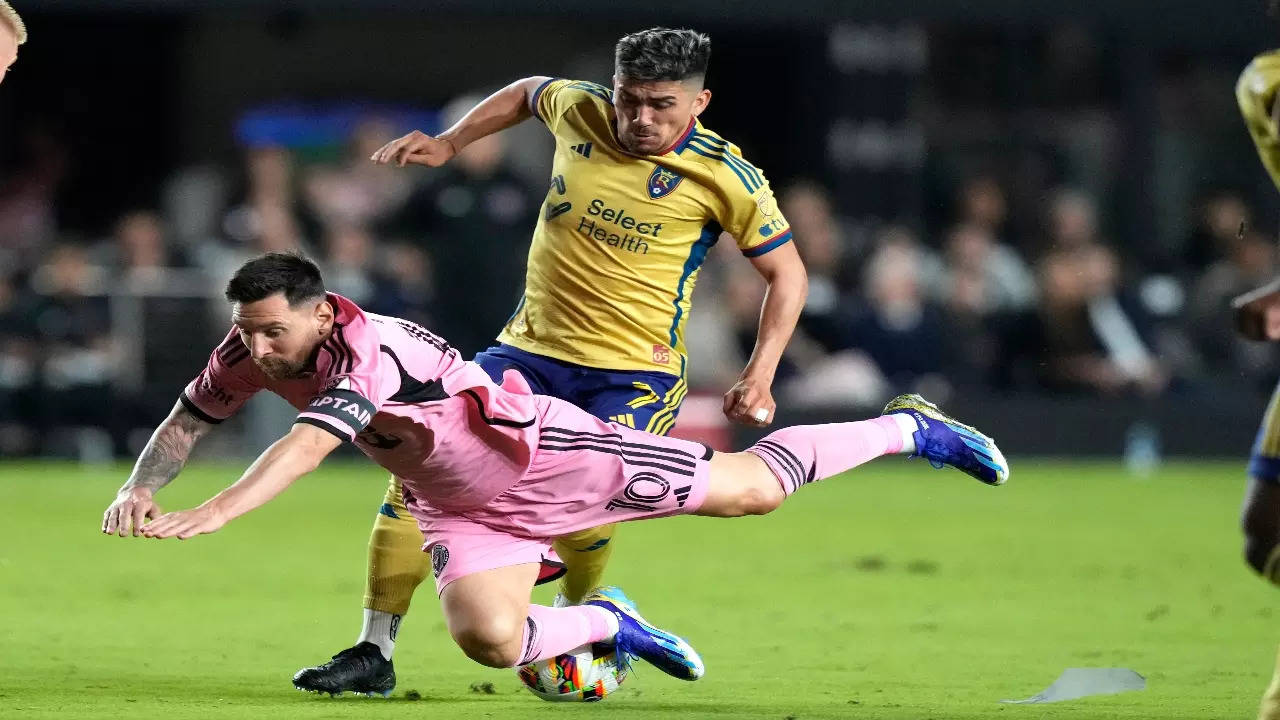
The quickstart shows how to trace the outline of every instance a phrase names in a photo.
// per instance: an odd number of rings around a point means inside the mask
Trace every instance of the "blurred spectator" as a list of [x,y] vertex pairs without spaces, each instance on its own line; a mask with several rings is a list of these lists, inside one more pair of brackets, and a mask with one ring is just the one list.
[[[418,247],[402,243],[396,243],[387,247],[383,264],[385,271],[375,285],[373,294],[365,308],[371,312],[405,318],[438,332],[436,322],[431,310],[434,291],[431,281],[433,273],[430,257]],[[445,339],[452,341],[446,334]]]
[[996,179],[988,175],[977,175],[966,180],[960,189],[958,223],[971,226],[985,231],[998,241],[1004,232],[1008,216],[1008,207],[1005,193]]
[[110,243],[96,249],[94,259],[97,264],[110,268],[115,275],[126,280],[143,281],[154,279],[163,268],[182,267],[186,264],[179,249],[167,241],[164,225],[160,217],[151,211],[135,211],[124,214],[116,223]]
[[372,234],[361,228],[345,226],[332,227],[326,238],[324,263],[326,284],[332,290],[347,297],[371,312],[407,318],[429,327],[435,326],[428,311],[431,299],[429,260],[421,250],[401,244],[380,248]]
[[307,170],[304,185],[307,203],[324,226],[371,227],[401,209],[411,190],[411,175],[398,168],[378,165],[369,160],[372,153],[397,136],[389,125],[375,118],[359,123],[353,134],[346,163],[339,167],[320,165]]
[[[434,307],[437,331],[457,346],[467,357],[491,345],[518,303],[522,292],[526,257],[540,199],[507,165],[504,135],[496,134],[474,141],[414,192],[397,223],[400,231],[418,240],[420,246],[428,251],[436,270]],[[482,98],[469,96],[453,101],[445,110],[445,127],[452,125]]]
[[206,243],[195,250],[197,264],[219,282],[230,275],[246,260],[264,252],[300,251],[313,255],[304,235],[302,214],[293,185],[293,156],[287,149],[278,147],[251,148],[246,154],[244,198],[242,202],[229,210],[223,218],[222,230],[229,243]]
[[[734,240],[725,233],[711,251],[703,267],[699,270],[692,296],[693,311],[689,314],[684,336],[687,351],[691,360],[687,368],[687,380],[692,393],[706,392],[715,395],[722,394],[735,382],[745,363],[738,346],[736,321],[726,299],[726,275],[744,262]],[[737,271],[755,274],[748,266]],[[742,280],[749,280],[749,276],[744,274]],[[750,340],[754,345],[754,334]]]
[[367,231],[353,226],[342,225],[330,227],[324,241],[325,254],[323,260],[327,287],[363,306],[373,297],[380,280],[374,269],[375,241]]
[[173,238],[180,246],[190,251],[214,240],[219,232],[219,224],[227,203],[228,184],[223,172],[215,166],[192,166],[177,170],[166,182],[161,192],[161,208]]
[[10,268],[26,266],[36,260],[46,245],[52,241],[57,231],[56,212],[54,201],[67,174],[70,162],[69,146],[39,126],[29,126],[19,136],[25,167],[10,173],[0,183],[0,265]]
[[1042,263],[1042,299],[1039,309],[1011,333],[1010,345],[1032,364],[1043,387],[1059,391],[1085,391],[1112,395],[1127,392],[1156,394],[1164,390],[1168,382],[1167,374],[1151,351],[1150,324],[1140,305],[1119,291],[1119,264],[1113,252],[1099,245],[1050,253]]
[[1184,243],[1182,259],[1186,269],[1198,273],[1204,271],[1217,261],[1237,251],[1236,241],[1243,228],[1247,227],[1250,221],[1250,213],[1245,203],[1237,194],[1227,191],[1217,191],[1208,195],[1198,206],[1195,227]]
[[848,256],[829,196],[825,189],[814,183],[802,181],[787,188],[779,197],[779,208],[791,224],[797,248],[807,270],[809,282],[806,302],[797,326],[798,330],[826,351],[831,352],[852,347],[852,319],[859,302],[853,295],[848,273],[856,265],[856,259]]
[[999,243],[987,227],[963,223],[950,230],[944,245],[944,264],[941,280],[935,287],[939,294],[939,299],[956,312],[982,317],[1003,312],[1021,311],[1028,308],[1034,303],[1036,295],[1035,278],[1017,253],[1007,246]]
[[926,263],[926,257],[918,242],[904,236],[887,242],[877,249],[865,267],[864,284],[868,305],[855,321],[853,328],[854,345],[872,358],[882,374],[898,387],[914,385],[922,379],[931,379],[949,366],[943,331],[945,321],[941,310],[929,301],[922,285],[922,268]]
[[265,252],[285,252],[295,250],[305,250],[306,243],[302,234],[300,225],[297,219],[285,205],[265,204],[256,208],[256,233],[249,254],[256,255]]
[[292,153],[285,147],[265,146],[250,149],[246,155],[247,187],[246,192],[248,205],[255,206],[274,206],[293,209],[295,198],[293,173],[294,169],[294,159]]
[[0,457],[27,454],[37,449],[37,438],[31,420],[36,416],[38,407],[37,376],[39,356],[35,329],[32,324],[30,300],[12,277],[0,275]]
[[1051,197],[1047,215],[1048,245],[1045,251],[1066,252],[1083,249],[1100,243],[1097,206],[1091,197],[1081,192],[1071,189],[1059,189]]
[[937,282],[931,284],[935,300],[943,306],[947,314],[945,328],[946,344],[955,363],[946,370],[953,383],[981,385],[992,381],[1000,373],[1001,353],[1000,332],[1006,317],[1027,310],[1034,302],[1037,293],[1034,276],[1012,249],[998,243],[984,226],[963,223],[952,230],[944,243],[944,264]]
[[1223,239],[1226,256],[1209,266],[1195,286],[1188,314],[1193,338],[1210,370],[1216,373],[1242,374],[1264,384],[1273,378],[1275,351],[1273,344],[1250,342],[1240,337],[1234,329],[1230,307],[1230,299],[1274,279],[1277,269],[1276,249],[1268,239],[1256,232],[1248,232],[1242,237],[1236,237],[1238,226],[1229,238]]
[[62,244],[54,248],[43,265],[32,276],[34,296],[29,319],[40,338],[41,384],[39,409],[41,434],[47,443],[57,443],[56,428],[106,427],[117,452],[125,452],[125,434],[132,416],[127,406],[114,392],[111,383],[116,371],[118,354],[111,337],[108,307],[101,293],[108,283],[100,270],[89,264],[86,251],[78,245]]

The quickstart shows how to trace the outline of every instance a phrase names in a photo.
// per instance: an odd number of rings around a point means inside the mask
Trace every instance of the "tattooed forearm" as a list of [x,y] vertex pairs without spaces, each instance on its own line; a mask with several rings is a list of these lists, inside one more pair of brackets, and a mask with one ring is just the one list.
[[162,488],[175,478],[183,467],[194,445],[212,426],[191,414],[181,403],[177,403],[171,413],[156,430],[136,462],[129,479],[121,489],[122,492],[138,488],[146,488],[153,491]]

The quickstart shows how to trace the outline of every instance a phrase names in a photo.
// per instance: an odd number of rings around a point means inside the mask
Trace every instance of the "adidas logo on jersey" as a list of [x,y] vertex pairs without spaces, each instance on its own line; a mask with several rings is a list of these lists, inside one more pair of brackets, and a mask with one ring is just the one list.
[[590,142],[585,142],[570,147],[570,149],[586,158],[590,157],[593,144]]

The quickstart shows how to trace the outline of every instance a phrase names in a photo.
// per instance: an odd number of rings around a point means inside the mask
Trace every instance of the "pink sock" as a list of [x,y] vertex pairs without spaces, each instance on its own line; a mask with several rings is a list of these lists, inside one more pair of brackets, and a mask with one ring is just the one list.
[[785,495],[791,495],[802,485],[835,475],[884,455],[901,451],[903,446],[902,431],[892,418],[882,417],[856,422],[797,426],[780,429],[765,437],[747,450],[763,459],[777,477]]
[[538,605],[530,605],[522,644],[524,652],[517,665],[548,659],[567,652],[587,643],[602,641],[611,638],[616,631],[616,621],[608,611],[600,607],[589,605],[556,608]]

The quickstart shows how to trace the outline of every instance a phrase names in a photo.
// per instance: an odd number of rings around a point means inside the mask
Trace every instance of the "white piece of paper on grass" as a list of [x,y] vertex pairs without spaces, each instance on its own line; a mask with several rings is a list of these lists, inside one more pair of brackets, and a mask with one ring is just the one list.
[[1017,704],[1032,704],[1058,702],[1098,695],[1113,694],[1146,689],[1145,678],[1133,670],[1125,668],[1067,668],[1048,688],[1033,696],[1022,700],[1003,699],[1000,703]]

